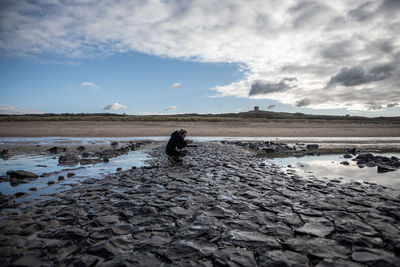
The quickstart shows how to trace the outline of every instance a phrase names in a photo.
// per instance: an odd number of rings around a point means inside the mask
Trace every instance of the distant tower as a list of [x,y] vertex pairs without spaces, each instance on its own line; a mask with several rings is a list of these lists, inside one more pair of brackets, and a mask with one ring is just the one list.
[[259,111],[259,106],[254,106],[254,111]]

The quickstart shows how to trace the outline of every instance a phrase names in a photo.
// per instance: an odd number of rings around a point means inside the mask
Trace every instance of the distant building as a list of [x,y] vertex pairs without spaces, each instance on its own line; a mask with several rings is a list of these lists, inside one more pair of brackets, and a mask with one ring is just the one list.
[[259,111],[259,106],[254,106],[254,111]]

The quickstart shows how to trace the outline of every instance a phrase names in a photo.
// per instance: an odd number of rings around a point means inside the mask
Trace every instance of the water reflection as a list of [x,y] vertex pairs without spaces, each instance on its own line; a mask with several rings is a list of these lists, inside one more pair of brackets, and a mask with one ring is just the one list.
[[[32,181],[28,183],[20,184],[14,187],[8,182],[0,182],[0,193],[7,195],[13,195],[18,192],[23,192],[31,195],[23,200],[28,200],[46,194],[51,194],[57,191],[62,190],[69,189],[72,184],[80,183],[87,178],[98,178],[106,174],[115,173],[117,168],[121,168],[124,170],[132,168],[133,166],[140,167],[146,165],[145,161],[149,159],[147,150],[132,151],[128,153],[112,159],[107,163],[103,163],[83,165],[79,164],[73,167],[69,167],[58,164],[58,158],[50,155],[21,155],[15,156],[7,160],[0,159],[0,176],[5,175],[8,170],[23,170],[32,172],[41,175],[44,173],[51,173],[51,175],[44,177],[40,177],[36,180]],[[58,176],[64,176],[65,180],[58,182]],[[75,173],[73,177],[67,177],[67,173]],[[51,186],[47,185],[49,181],[57,182]],[[38,190],[35,192],[28,190],[34,187]]]
[[[275,164],[281,166],[283,170],[289,173],[296,173],[303,177],[308,178],[315,177],[319,178],[334,179],[335,181],[346,182],[354,181],[374,183],[380,185],[389,186],[396,189],[400,189],[400,170],[396,171],[383,173],[377,173],[377,167],[369,167],[359,168],[356,164],[356,162],[349,159],[345,159],[340,155],[334,155],[308,156],[298,158],[294,157],[280,158],[265,160],[266,164]],[[383,154],[374,153],[374,155],[389,157],[393,156],[400,157],[400,153],[381,153]],[[347,161],[350,165],[346,166],[339,163],[345,161]]]

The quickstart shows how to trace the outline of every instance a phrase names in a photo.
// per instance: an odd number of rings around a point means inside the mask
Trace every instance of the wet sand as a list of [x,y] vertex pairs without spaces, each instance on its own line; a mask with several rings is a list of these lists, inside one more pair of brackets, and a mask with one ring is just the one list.
[[150,136],[169,136],[175,129],[184,128],[188,129],[190,136],[221,136],[240,137],[244,136],[249,137],[400,137],[400,124],[368,124],[346,123],[301,123],[297,122],[293,123],[263,122],[176,122],[172,121],[164,122],[136,122],[92,121],[50,121],[48,122],[41,121],[37,122],[0,122],[0,137],[35,137],[58,136],[81,137],[127,137]]

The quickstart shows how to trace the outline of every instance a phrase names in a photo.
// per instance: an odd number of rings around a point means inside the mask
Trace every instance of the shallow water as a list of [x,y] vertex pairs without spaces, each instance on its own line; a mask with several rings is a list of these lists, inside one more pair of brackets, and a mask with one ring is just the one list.
[[[218,137],[209,136],[205,137],[193,136],[188,136],[188,139],[200,142],[207,141],[276,141],[286,143],[296,142],[319,143],[336,143],[359,144],[390,144],[394,146],[400,146],[400,137],[224,137],[216,136]],[[13,138],[4,137],[0,138],[0,145],[9,144],[32,144],[47,145],[67,143],[70,144],[101,144],[103,143],[107,144],[113,141],[132,141],[143,140],[164,141],[168,141],[169,136],[147,136],[145,137],[118,137],[114,138],[110,137],[11,137]]]
[[[377,173],[377,167],[369,167],[359,168],[354,160],[343,158],[341,154],[335,154],[331,155],[312,156],[296,157],[292,157],[269,159],[264,162],[267,164],[275,164],[281,167],[286,173],[291,174],[295,173],[305,178],[320,178],[332,180],[336,182],[346,183],[352,181],[372,183],[391,187],[395,189],[400,189],[400,170],[391,172],[381,173]],[[388,157],[395,156],[400,158],[400,153],[373,153],[376,157],[377,155]],[[344,161],[350,162],[349,163],[348,167],[339,163]]]
[[[20,184],[16,186],[11,186],[10,182],[0,182],[0,192],[5,195],[12,195],[18,192],[23,192],[31,195],[19,199],[24,201],[61,190],[69,189],[72,184],[79,183],[88,178],[98,178],[106,174],[115,173],[117,168],[122,168],[123,170],[130,169],[134,166],[139,167],[146,165],[145,161],[149,159],[146,149],[137,151],[132,151],[127,154],[111,159],[108,163],[103,163],[83,165],[78,164],[72,167],[58,164],[58,157],[47,155],[18,155],[6,160],[0,159],[0,175],[5,175],[8,170],[23,170],[32,172],[40,175],[44,173],[53,173],[47,177],[40,177],[36,180],[24,184]],[[61,174],[66,179],[58,182],[58,178]],[[36,186],[37,190],[33,192],[28,189]],[[67,177],[67,173],[75,173],[73,177]],[[53,180],[55,184],[49,186],[48,182]]]

